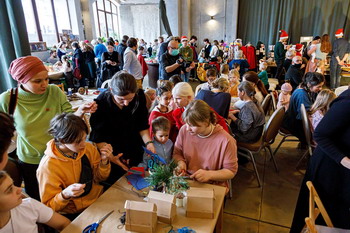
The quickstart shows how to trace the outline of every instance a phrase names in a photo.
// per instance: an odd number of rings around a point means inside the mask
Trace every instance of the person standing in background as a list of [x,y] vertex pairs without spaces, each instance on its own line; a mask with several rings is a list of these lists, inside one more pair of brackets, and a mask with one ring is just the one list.
[[284,45],[287,43],[288,39],[288,34],[283,30],[279,31],[281,32],[279,41],[277,42],[274,48],[274,54],[275,60],[277,67],[275,78],[279,80],[280,86],[283,81],[283,79],[281,78],[283,70],[283,65],[284,63],[286,50],[287,50],[289,49],[289,46],[287,46],[287,49],[285,49]]

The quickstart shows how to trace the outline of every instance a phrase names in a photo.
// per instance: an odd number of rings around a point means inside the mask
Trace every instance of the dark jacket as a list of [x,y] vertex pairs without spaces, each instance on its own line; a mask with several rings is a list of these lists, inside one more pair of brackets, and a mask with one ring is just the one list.
[[120,57],[120,63],[119,67],[121,71],[122,70],[124,65],[124,58],[123,60],[124,53],[127,47],[125,44],[121,43],[117,46],[116,50],[118,53]]
[[293,90],[297,89],[298,86],[302,81],[303,74],[300,68],[297,68],[293,65],[291,65],[288,70],[285,76],[285,80],[288,81],[290,81],[290,83],[293,88]]

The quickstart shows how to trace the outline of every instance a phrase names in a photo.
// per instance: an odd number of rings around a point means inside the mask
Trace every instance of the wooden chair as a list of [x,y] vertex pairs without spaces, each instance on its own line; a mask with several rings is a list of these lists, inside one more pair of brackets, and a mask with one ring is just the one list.
[[273,161],[275,168],[276,172],[278,172],[278,168],[273,154],[271,148],[271,146],[274,142],[279,129],[282,123],[285,112],[284,108],[282,107],[274,111],[274,112],[267,123],[265,124],[263,132],[261,137],[258,142],[252,143],[244,143],[238,142],[238,154],[239,154],[249,159],[253,164],[259,187],[261,186],[261,183],[253,153],[254,154],[259,154],[262,149],[267,148]]
[[64,84],[62,83],[58,84],[54,84],[57,86],[64,92]]
[[[333,224],[316,190],[311,181],[307,181],[306,184],[309,190],[309,217],[306,217],[305,220],[307,228],[310,233],[350,233],[350,230],[346,230],[337,228],[334,228]],[[328,227],[324,226],[317,225],[316,226],[315,221],[320,213],[321,213],[322,216]]]
[[269,95],[266,95],[261,105],[262,108],[264,112],[265,116],[267,116],[269,112],[269,111],[271,108],[272,98],[271,94],[267,94]]
[[296,166],[297,169],[298,167],[301,162],[307,155],[312,156],[313,150],[311,143],[312,139],[312,137],[310,125],[307,112],[305,107],[304,104],[301,104],[301,111],[303,128],[306,141],[308,149],[306,151],[301,157],[298,162]]

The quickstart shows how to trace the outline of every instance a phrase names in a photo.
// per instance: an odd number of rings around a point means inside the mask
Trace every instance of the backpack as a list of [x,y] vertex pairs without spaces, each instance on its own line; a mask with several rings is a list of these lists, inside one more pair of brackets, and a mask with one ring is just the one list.
[[198,63],[197,72],[197,76],[200,81],[204,82],[208,81],[206,79],[206,72],[205,67],[206,63]]

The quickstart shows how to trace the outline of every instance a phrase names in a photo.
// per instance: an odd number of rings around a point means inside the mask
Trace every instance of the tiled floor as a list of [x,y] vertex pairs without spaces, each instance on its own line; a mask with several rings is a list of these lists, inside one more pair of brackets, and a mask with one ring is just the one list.
[[[268,154],[262,151],[260,155],[255,156],[262,185],[263,187],[259,188],[251,162],[244,166],[240,166],[236,177],[232,180],[233,196],[231,200],[227,200],[224,211],[224,232],[231,233],[287,233],[291,224],[297,199],[300,184],[303,177],[304,170],[297,170],[295,166],[303,151],[297,149],[297,142],[284,142],[276,155],[276,159],[279,170],[277,174]],[[271,146],[273,151],[277,146],[282,137],[278,136],[275,143]],[[302,163],[301,168],[306,166]]]

